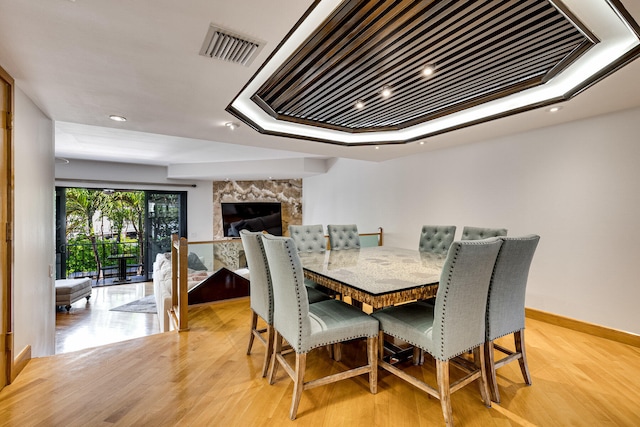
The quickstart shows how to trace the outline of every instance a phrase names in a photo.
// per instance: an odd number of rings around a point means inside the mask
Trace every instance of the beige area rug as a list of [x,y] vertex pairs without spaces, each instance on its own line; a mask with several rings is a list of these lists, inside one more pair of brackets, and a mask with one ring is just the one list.
[[138,300],[110,309],[110,311],[135,312],[133,313],[156,313],[156,304],[154,295],[148,295]]

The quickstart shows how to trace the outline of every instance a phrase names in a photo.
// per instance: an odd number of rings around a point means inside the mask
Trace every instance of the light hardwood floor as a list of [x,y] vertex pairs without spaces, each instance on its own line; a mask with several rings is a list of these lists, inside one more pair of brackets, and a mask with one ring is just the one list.
[[84,298],[74,303],[70,311],[64,309],[56,311],[56,354],[64,353],[150,335],[160,332],[156,315],[145,313],[134,313],[115,311],[111,309],[139,299],[145,296],[153,294],[153,282],[139,282],[121,285],[101,286],[92,288],[92,295],[88,302]]
[[[289,421],[288,414],[293,384],[282,371],[272,387],[260,375],[264,347],[255,346],[254,355],[245,355],[250,325],[250,312],[248,298],[190,308],[190,331],[163,333],[49,357],[32,359],[15,382],[0,392],[0,425],[7,426],[175,426],[370,426],[440,426],[443,420],[439,402],[384,371],[380,371],[378,393],[371,396],[364,376],[303,392],[297,421]],[[640,349],[527,318],[526,340],[533,386],[525,386],[516,363],[502,368],[497,375],[503,402],[488,409],[482,404],[477,386],[466,387],[452,395],[454,421],[460,426],[640,426]],[[317,349],[308,356],[308,372],[311,376],[337,370],[339,364],[328,358],[325,349]],[[428,357],[423,367],[406,366],[413,373],[433,382],[434,368]],[[356,343],[343,349],[343,361],[364,356],[362,344]]]

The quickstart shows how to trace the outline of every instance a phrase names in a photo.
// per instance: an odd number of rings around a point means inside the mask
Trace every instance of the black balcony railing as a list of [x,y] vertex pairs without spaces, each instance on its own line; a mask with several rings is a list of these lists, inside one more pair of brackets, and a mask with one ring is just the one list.
[[98,255],[101,265],[102,272],[98,271],[93,248],[91,243],[69,243],[66,247],[66,278],[83,277],[89,277],[97,279],[106,275],[112,270],[113,274],[117,274],[117,261],[113,259],[109,259],[110,256],[120,254],[136,255],[126,261],[128,273],[141,272],[142,264],[140,247],[139,242],[98,241],[96,244]]

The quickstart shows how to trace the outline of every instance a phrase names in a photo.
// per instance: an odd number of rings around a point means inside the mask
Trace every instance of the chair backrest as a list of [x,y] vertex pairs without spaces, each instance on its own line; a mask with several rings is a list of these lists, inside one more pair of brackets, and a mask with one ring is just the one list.
[[435,301],[432,337],[435,350],[433,356],[440,360],[448,360],[473,348],[483,343],[485,339],[485,321],[486,303],[489,285],[495,263],[502,241],[496,238],[471,241],[456,241],[451,245],[442,271]]
[[456,226],[442,226],[424,225],[422,228],[419,243],[419,252],[427,252],[439,254],[446,254],[454,240]]
[[327,228],[331,250],[353,249],[357,249],[361,247],[359,233],[356,224],[346,224],[344,225],[328,225]]
[[294,241],[289,237],[281,237],[264,234],[262,238],[272,278],[274,301],[274,318],[273,326],[291,346],[298,353],[303,352],[305,341],[311,334],[311,321],[309,315],[309,306],[303,270]]
[[326,240],[324,234],[323,227],[320,223],[316,225],[289,225],[288,228],[290,237],[294,240],[298,252],[323,253],[326,251]]
[[461,240],[479,240],[494,237],[506,236],[508,231],[508,230],[503,228],[501,229],[488,228],[474,227],[465,226],[463,229]]
[[273,309],[274,305],[273,300],[272,281],[261,237],[263,232],[251,232],[247,230],[241,230],[239,233],[242,241],[249,271],[250,297],[250,305],[252,310],[266,321],[269,325],[273,324]]
[[525,299],[526,287],[530,266],[540,238],[537,234],[527,236],[510,238],[501,236],[502,245],[496,261],[489,289],[486,313],[486,340],[492,340],[525,328]]

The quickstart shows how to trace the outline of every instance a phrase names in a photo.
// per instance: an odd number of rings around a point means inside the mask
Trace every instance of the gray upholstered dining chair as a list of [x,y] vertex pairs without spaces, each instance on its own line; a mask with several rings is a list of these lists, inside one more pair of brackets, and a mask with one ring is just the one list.
[[[265,357],[262,372],[264,378],[267,374],[273,350],[273,341],[274,337],[273,326],[273,300],[272,281],[261,238],[262,232],[251,232],[247,230],[241,230],[240,233],[249,271],[250,305],[252,311],[251,330],[247,352],[249,356],[256,336],[265,347]],[[308,293],[309,303],[330,299],[327,295],[318,290],[310,290]],[[257,329],[258,316],[267,324],[266,328]]]
[[329,238],[330,248],[332,250],[354,249],[358,249],[361,247],[359,233],[356,224],[346,224],[344,225],[328,225],[327,230]]
[[289,225],[288,228],[290,237],[294,240],[297,250],[300,254],[301,252],[324,253],[326,250],[326,239],[324,234],[323,227],[320,223],[315,225]]
[[[250,306],[252,311],[251,330],[247,353],[249,355],[253,346],[254,338],[258,338],[265,347],[265,357],[262,372],[264,378],[267,374],[273,350],[274,335],[273,328],[273,296],[271,279],[261,239],[262,232],[251,232],[247,230],[240,230],[240,235],[244,249],[249,271],[250,301]],[[257,329],[258,317],[260,317],[267,325],[266,329]],[[266,332],[266,338],[262,335]]]
[[[334,299],[308,304],[306,296],[307,288],[303,282],[303,268],[292,238],[264,235],[262,238],[272,278],[274,297],[274,315],[275,344],[269,379],[272,384],[280,364],[294,382],[294,387],[290,415],[291,420],[296,418],[301,395],[303,390],[368,373],[370,393],[377,393],[377,364],[378,334],[379,326],[377,320],[349,305]],[[313,349],[345,341],[367,337],[367,351],[368,361],[365,365],[309,381],[305,381],[305,376],[307,353]],[[287,341],[296,353],[295,366],[290,366],[282,353],[282,339]]]
[[[531,378],[528,367],[526,355],[524,338],[525,318],[525,294],[530,266],[540,238],[537,234],[522,237],[501,237],[502,245],[498,255],[489,289],[486,313],[486,342],[485,349],[487,374],[492,400],[499,403],[500,397],[496,377],[496,369],[517,359],[526,385],[531,385]],[[513,333],[515,352],[493,342],[497,339]],[[507,356],[495,361],[494,348]]]
[[[318,224],[315,225],[288,225],[289,234],[296,246],[298,253],[325,253],[327,244],[322,225]],[[305,284],[314,290],[310,291],[313,295],[317,291],[321,292],[328,296],[337,297],[336,293],[325,287],[309,279],[305,279]],[[314,300],[319,296],[311,295]]]
[[477,240],[489,238],[494,237],[499,237],[507,235],[508,230],[503,228],[498,229],[496,228],[489,228],[475,227],[465,226],[462,233],[461,240]]
[[[454,242],[450,248],[442,271],[434,305],[421,301],[390,307],[375,312],[371,315],[380,321],[381,338],[385,333],[418,347],[433,356],[436,362],[437,389],[430,385],[383,360],[383,352],[381,350],[379,366],[440,400],[446,426],[452,426],[453,422],[450,395],[457,390],[475,380],[479,380],[481,395],[487,407],[491,404],[487,385],[484,358],[486,300],[489,284],[496,258],[502,243],[498,238],[482,240]],[[455,358],[473,349],[474,363],[462,364],[467,376],[451,384],[449,375],[450,363],[460,367]]]
[[456,226],[424,225],[422,228],[419,243],[419,252],[425,252],[446,255],[450,247],[454,240]]

